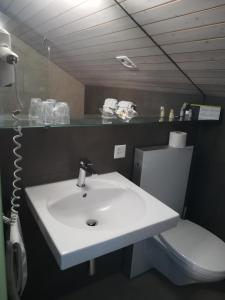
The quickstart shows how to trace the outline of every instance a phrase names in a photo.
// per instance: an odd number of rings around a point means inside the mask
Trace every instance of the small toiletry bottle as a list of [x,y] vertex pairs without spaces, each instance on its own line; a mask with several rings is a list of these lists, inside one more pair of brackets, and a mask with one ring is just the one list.
[[190,109],[190,104],[187,104],[184,110],[184,120],[186,121],[191,119],[189,119]]
[[190,107],[189,111],[188,120],[191,121],[192,119],[192,109]]
[[188,103],[184,102],[181,108],[180,113],[180,121],[184,120],[185,116],[185,110],[187,106],[187,104]]
[[175,110],[171,109],[169,115],[169,122],[175,121],[174,120],[174,111]]
[[165,117],[165,110],[164,106],[161,106],[160,109],[160,117],[159,121],[163,121]]

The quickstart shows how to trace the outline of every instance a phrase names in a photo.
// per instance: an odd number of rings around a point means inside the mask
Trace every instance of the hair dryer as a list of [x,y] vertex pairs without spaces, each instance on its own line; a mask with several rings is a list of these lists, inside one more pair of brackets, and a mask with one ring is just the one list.
[[18,61],[19,58],[17,54],[11,50],[11,38],[9,33],[4,29],[0,29],[0,86],[10,86],[15,82],[14,66]]

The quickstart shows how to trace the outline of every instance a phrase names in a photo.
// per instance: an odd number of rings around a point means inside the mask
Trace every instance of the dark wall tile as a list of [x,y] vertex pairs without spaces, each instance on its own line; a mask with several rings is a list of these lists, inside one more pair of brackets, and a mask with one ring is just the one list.
[[[196,148],[196,160],[194,176],[192,177],[191,186],[192,187],[188,209],[188,217],[194,221],[205,227],[217,235],[225,241],[225,196],[225,138],[224,140],[225,132],[225,121],[222,119],[221,123],[203,124],[199,126],[199,130]],[[225,99],[217,98],[208,98],[206,103],[214,105],[220,105],[225,109]]]
[[[21,152],[24,158],[22,162],[23,170],[23,186],[35,185],[77,177],[79,168],[79,163],[80,159],[86,157],[93,162],[97,171],[101,173],[118,170],[127,177],[131,176],[132,165],[134,150],[136,146],[157,145],[168,144],[169,132],[173,130],[186,130],[189,134],[189,143],[194,142],[195,134],[195,125],[192,123],[158,123],[146,125],[114,126],[84,127],[74,128],[56,128],[46,129],[42,128],[24,129],[22,141],[23,146]],[[3,175],[3,181],[8,190],[10,189],[9,180],[12,174],[13,161],[12,152],[12,142],[13,130],[0,130],[0,137],[2,148],[0,162]],[[127,144],[127,150],[126,158],[113,160],[114,144]]]
[[[22,152],[23,156],[22,187],[42,184],[57,181],[69,179],[77,177],[79,166],[79,160],[84,157],[90,159],[98,173],[112,172],[116,170],[130,179],[132,172],[133,160],[135,147],[153,145],[163,145],[168,143],[169,133],[172,130],[180,130],[188,132],[188,144],[195,144],[196,137],[197,125],[193,123],[161,123],[157,124],[122,126],[86,127],[38,129],[24,129],[23,133],[21,154]],[[103,276],[122,269],[122,251],[118,251],[98,259],[97,265],[98,269],[96,277],[90,279],[87,274],[87,263],[77,266],[66,271],[60,271],[47,245],[26,204],[24,193],[22,195],[21,218],[28,258],[29,277],[27,287],[22,300],[33,299],[56,299],[56,294],[61,295],[97,280]],[[0,163],[2,175],[4,203],[5,211],[9,210],[9,204],[11,195],[13,164],[12,145],[13,130],[0,130]],[[114,144],[127,144],[127,154],[125,159],[113,160]]]

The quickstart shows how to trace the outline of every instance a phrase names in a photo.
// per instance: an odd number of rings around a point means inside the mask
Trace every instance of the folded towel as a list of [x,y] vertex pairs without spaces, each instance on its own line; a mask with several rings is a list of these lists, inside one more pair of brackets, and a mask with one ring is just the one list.
[[18,300],[22,294],[24,290],[27,280],[27,264],[26,253],[23,241],[22,232],[19,217],[17,219],[14,223],[10,225],[10,235],[6,245],[6,257],[7,275],[7,279],[9,295],[9,300]]

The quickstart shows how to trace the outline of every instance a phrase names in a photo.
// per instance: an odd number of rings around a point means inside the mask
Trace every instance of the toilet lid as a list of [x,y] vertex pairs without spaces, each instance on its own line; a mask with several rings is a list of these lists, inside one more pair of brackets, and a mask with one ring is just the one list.
[[203,273],[211,272],[220,273],[225,273],[225,244],[223,241],[207,230],[198,225],[187,220],[179,220],[177,227],[171,229],[159,235],[160,238],[168,248],[184,262],[187,264],[191,265],[192,268],[200,271]]

